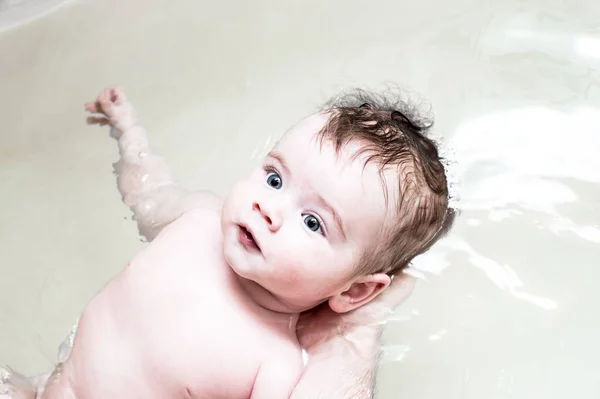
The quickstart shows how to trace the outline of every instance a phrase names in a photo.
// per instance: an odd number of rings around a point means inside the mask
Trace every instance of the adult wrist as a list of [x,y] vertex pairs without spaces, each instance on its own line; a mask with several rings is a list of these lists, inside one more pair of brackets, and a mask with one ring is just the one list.
[[383,325],[369,325],[365,326],[340,326],[326,339],[315,341],[309,346],[305,348],[308,354],[312,356],[322,353],[339,353],[347,356],[366,357],[370,357],[378,353],[380,345],[380,339],[383,329]]

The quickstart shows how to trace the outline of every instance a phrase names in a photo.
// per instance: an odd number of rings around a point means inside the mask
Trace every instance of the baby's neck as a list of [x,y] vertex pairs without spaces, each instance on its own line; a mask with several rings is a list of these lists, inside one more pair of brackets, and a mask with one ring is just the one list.
[[275,317],[279,319],[285,319],[287,323],[295,329],[296,324],[300,313],[291,309],[283,303],[280,300],[267,290],[255,282],[241,277],[234,272],[238,283],[239,283],[241,291],[247,296],[249,300]]

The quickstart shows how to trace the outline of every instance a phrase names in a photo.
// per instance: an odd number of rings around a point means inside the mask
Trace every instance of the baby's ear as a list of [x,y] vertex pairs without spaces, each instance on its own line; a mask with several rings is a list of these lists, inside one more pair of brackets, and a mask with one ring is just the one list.
[[378,295],[391,283],[391,277],[384,273],[376,273],[356,278],[348,289],[331,297],[328,302],[331,309],[338,313],[345,313],[355,309],[367,303],[373,299]]

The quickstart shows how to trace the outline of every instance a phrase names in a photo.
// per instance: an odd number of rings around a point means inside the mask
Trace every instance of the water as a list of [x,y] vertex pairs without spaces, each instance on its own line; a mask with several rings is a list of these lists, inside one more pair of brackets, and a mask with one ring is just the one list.
[[69,0],[0,0],[0,31],[26,23],[35,19],[44,14],[51,12]]
[[379,2],[359,5],[347,2],[239,2],[234,9],[228,4],[182,2],[176,7],[166,0],[124,2],[91,0],[71,3],[34,22],[0,33],[0,88],[0,115],[5,133],[0,138],[0,186],[3,194],[0,218],[0,359],[29,374],[45,371],[56,357],[57,348],[87,301],[140,249],[135,224],[122,218],[130,213],[120,200],[110,168],[118,150],[104,129],[86,127],[83,105],[107,84],[122,83],[136,107],[156,149],[166,156],[180,182],[191,188],[210,188],[223,195],[289,126],[343,88],[354,85],[378,88],[392,81],[425,96],[436,114],[435,131],[454,149],[462,212],[453,234],[416,262],[412,271],[421,278],[415,292],[387,325],[378,384],[378,398],[600,398],[600,314],[599,310],[600,196],[598,151],[600,147],[600,6],[594,1],[474,1]]

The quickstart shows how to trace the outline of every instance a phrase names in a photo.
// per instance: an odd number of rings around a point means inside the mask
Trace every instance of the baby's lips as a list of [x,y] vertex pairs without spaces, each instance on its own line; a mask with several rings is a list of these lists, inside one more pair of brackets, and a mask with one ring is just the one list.
[[254,231],[253,231],[249,229],[248,230],[252,236],[253,239],[259,251],[262,252],[261,247],[261,245]]

